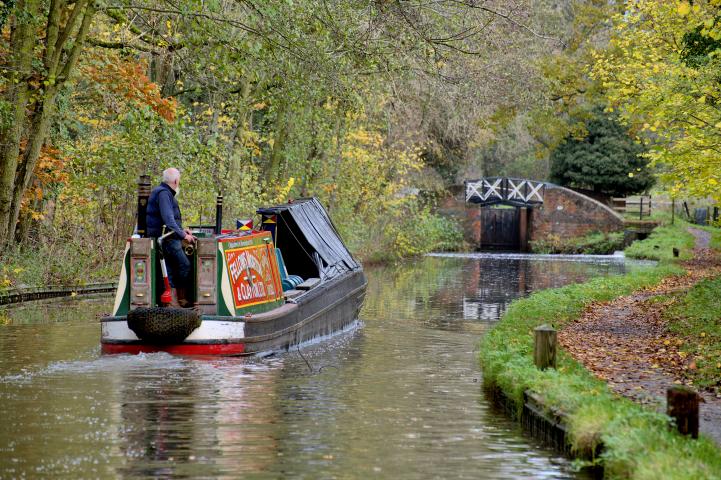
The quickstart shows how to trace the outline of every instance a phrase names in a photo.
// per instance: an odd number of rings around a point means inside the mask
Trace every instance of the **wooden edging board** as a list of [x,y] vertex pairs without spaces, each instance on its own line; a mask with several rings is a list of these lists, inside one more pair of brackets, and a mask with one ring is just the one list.
[[33,287],[3,290],[0,290],[0,305],[4,305],[44,299],[66,297],[76,295],[83,295],[103,293],[112,293],[116,291],[117,287],[117,283],[101,283],[89,284],[81,286],[63,286]]
[[[597,445],[594,452],[576,452],[572,451],[569,437],[567,415],[563,412],[550,408],[545,405],[541,396],[530,390],[526,390],[523,395],[523,403],[520,407],[516,401],[508,397],[501,389],[494,385],[486,385],[486,392],[498,406],[502,408],[504,412],[514,418],[518,418],[520,409],[520,420],[523,430],[536,439],[571,458],[581,458],[587,460],[597,457],[603,449],[603,444]],[[603,477],[603,465],[597,465],[586,470],[594,476],[599,478]]]

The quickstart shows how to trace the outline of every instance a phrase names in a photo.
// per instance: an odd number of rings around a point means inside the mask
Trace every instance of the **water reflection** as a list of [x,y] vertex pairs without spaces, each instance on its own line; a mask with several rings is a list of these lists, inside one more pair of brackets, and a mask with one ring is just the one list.
[[320,344],[268,359],[204,359],[175,357],[164,354],[99,357],[97,313],[107,308],[111,301],[67,303],[5,311],[5,325],[0,326],[0,415],[4,420],[0,435],[0,477],[5,478],[208,478],[304,478],[563,478],[576,477],[567,461],[525,437],[516,425],[487,404],[480,387],[482,375],[477,365],[477,341],[513,299],[534,290],[624,271],[623,260],[555,261],[542,258],[461,257],[418,259],[399,267],[374,268],[368,272],[369,285],[362,328]]

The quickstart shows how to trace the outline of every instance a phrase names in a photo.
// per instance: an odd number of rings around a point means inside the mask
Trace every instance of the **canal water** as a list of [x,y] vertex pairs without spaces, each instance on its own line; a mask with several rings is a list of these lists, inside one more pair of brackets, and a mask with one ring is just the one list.
[[221,358],[186,358],[160,354],[129,356],[100,356],[98,316],[110,312],[110,298],[74,300],[0,310],[0,478],[464,478],[581,478],[567,460],[528,437],[485,398],[477,359],[479,339],[493,326],[510,301],[531,291],[581,281],[593,276],[618,274],[629,268],[621,257],[556,257],[481,254],[428,256],[400,266],[367,269],[369,286],[360,326],[331,340],[265,359]]

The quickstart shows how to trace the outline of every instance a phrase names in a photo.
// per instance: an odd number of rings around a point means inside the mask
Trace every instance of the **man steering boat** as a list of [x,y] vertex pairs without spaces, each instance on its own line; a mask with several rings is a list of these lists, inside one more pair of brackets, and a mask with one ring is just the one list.
[[182,219],[179,205],[176,198],[179,191],[180,173],[177,168],[168,168],[162,172],[162,183],[153,189],[148,200],[146,215],[148,237],[160,238],[164,234],[163,230],[175,232],[162,241],[162,252],[168,267],[168,275],[171,287],[172,297],[170,306],[177,307],[190,307],[186,294],[189,284],[190,262],[182,247],[182,240],[193,244],[196,240],[190,230],[182,227]]

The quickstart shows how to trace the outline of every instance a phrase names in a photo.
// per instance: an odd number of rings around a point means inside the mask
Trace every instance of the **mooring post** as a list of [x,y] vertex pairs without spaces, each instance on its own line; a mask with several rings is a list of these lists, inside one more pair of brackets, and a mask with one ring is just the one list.
[[519,245],[520,251],[524,252],[528,251],[528,207],[520,207],[519,224]]
[[547,368],[556,368],[556,349],[557,331],[551,326],[545,324],[534,329],[534,362],[537,368],[544,370]]
[[668,388],[667,393],[667,414],[675,420],[676,426],[679,432],[684,435],[691,435],[692,438],[698,438],[699,428],[699,396],[695,391],[687,387],[678,385]]

